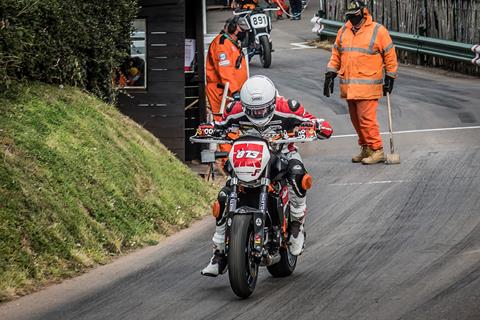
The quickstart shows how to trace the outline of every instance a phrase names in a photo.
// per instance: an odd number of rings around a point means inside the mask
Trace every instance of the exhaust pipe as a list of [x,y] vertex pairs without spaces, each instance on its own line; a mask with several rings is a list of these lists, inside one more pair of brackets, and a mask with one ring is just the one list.
[[280,262],[281,258],[280,254],[277,251],[277,253],[273,255],[267,254],[264,259],[263,262],[265,266],[269,266],[277,263]]

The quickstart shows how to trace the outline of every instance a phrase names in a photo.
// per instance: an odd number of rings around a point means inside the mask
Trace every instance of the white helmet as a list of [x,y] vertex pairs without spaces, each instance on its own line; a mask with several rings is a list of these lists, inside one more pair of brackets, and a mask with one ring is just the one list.
[[274,84],[268,77],[261,75],[257,75],[249,78],[243,85],[240,93],[240,97],[244,113],[245,113],[247,117],[255,126],[262,127],[268,124],[274,115],[277,92]]

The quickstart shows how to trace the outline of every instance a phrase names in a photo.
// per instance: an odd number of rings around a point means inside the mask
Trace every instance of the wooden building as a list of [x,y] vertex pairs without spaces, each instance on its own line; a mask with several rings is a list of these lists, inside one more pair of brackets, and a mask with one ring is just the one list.
[[199,157],[199,147],[189,143],[188,138],[194,133],[194,129],[205,117],[203,25],[204,26],[205,2],[197,0],[139,0],[140,9],[138,17],[134,22],[135,32],[132,37],[131,57],[122,68],[125,81],[121,84],[125,93],[120,95],[118,102],[118,109],[155,135],[165,145],[182,160],[191,160]]

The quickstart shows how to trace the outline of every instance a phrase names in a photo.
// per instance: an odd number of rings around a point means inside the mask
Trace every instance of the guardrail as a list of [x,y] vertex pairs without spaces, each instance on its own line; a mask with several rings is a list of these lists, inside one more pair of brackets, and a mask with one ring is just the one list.
[[[428,37],[397,32],[389,32],[396,47],[396,48],[415,53],[428,55],[457,61],[470,62],[476,65],[480,66],[480,45],[474,45],[451,41]],[[338,30],[342,27],[344,23],[315,16],[311,21],[314,25],[312,32],[322,35],[333,37],[337,35]]]

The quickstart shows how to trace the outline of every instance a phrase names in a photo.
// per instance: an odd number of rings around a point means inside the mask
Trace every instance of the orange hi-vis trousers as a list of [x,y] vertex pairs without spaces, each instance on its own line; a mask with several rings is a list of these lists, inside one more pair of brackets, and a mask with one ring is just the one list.
[[[277,11],[277,16],[280,17],[283,15],[283,10],[286,12],[290,11],[289,10],[289,7],[285,1],[286,0],[274,0],[274,2],[279,8]],[[282,9],[284,10],[280,9],[280,8],[284,8]]]
[[373,150],[377,150],[383,148],[379,126],[377,119],[376,113],[379,102],[378,100],[347,100],[351,120],[359,138],[357,143],[361,146],[368,146]]

